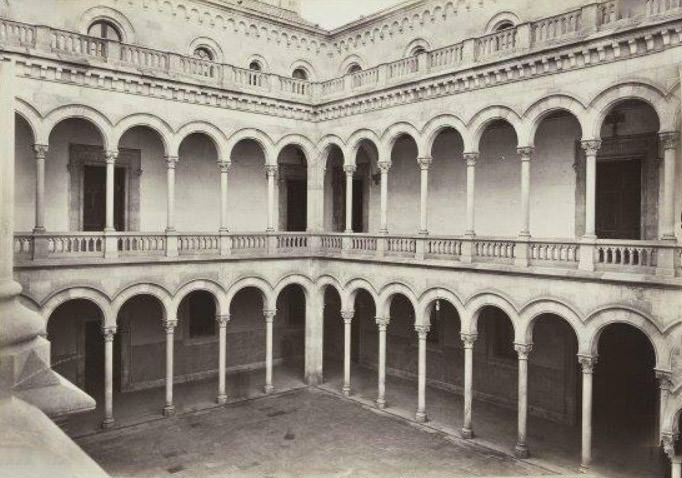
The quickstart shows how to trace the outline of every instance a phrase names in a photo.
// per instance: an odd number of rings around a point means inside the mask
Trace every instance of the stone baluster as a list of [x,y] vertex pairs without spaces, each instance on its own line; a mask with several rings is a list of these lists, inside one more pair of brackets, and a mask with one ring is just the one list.
[[346,190],[345,199],[346,203],[345,208],[346,208],[345,215],[345,232],[349,234],[353,233],[353,176],[356,171],[356,165],[344,165]]
[[167,417],[175,415],[175,408],[173,398],[174,366],[174,332],[177,325],[177,320],[166,320],[163,324],[166,336],[166,362],[165,385],[165,405],[163,409],[163,415]]
[[345,396],[350,396],[351,392],[351,330],[352,320],[354,317],[354,310],[342,310],[341,313],[344,323],[344,362],[343,385],[342,391]]
[[113,405],[113,344],[116,331],[116,326],[107,326],[102,329],[104,340],[104,376],[105,380],[104,391],[104,419],[102,423],[102,428],[110,428],[114,426]]
[[218,378],[219,380],[217,402],[219,404],[224,404],[227,402],[226,383],[226,366],[227,344],[227,334],[226,328],[230,319],[230,315],[217,315],[216,320],[219,330],[219,368]]
[[418,403],[415,417],[417,422],[425,422],[427,419],[425,404],[426,384],[426,346],[427,336],[430,329],[430,325],[416,325],[415,328],[418,338]]
[[48,145],[35,144],[34,147],[36,162],[36,179],[35,202],[35,226],[33,232],[36,233],[42,233],[46,231],[45,224],[45,162],[48,152]]
[[390,322],[390,318],[376,318],[376,323],[378,327],[379,350],[378,357],[378,394],[376,402],[379,409],[386,408],[385,389],[386,365],[386,340],[387,328]]
[[428,235],[428,175],[430,166],[432,162],[432,157],[422,157],[417,159],[420,170],[420,224],[418,233],[422,235]]
[[273,381],[273,324],[276,311],[272,310],[264,310],[264,315],[266,326],[266,374],[264,391],[267,395],[274,390]]
[[518,416],[517,420],[518,432],[518,437],[514,452],[517,458],[527,458],[529,454],[527,443],[527,424],[528,402],[528,359],[529,355],[532,350],[532,344],[515,344],[515,349],[518,355]]
[[463,420],[462,437],[466,439],[470,439],[474,436],[472,424],[472,410],[473,388],[473,350],[474,344],[477,338],[477,334],[461,334],[461,338],[463,342],[464,350],[464,409]]
[[581,365],[582,373],[582,428],[581,435],[582,439],[580,472],[585,473],[589,471],[591,463],[592,435],[592,422],[593,376],[594,368],[598,360],[597,356],[579,355],[578,358]]

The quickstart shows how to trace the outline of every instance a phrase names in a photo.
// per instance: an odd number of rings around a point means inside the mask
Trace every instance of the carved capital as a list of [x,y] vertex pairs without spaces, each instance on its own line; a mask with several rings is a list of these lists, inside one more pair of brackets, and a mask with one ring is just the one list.
[[464,348],[473,348],[475,342],[476,342],[477,338],[477,334],[466,334],[462,333],[461,335],[461,339],[464,345]]
[[585,355],[578,355],[578,360],[582,368],[582,374],[592,374],[596,365],[598,361],[598,356],[594,355],[595,356]]
[[230,320],[230,315],[228,314],[224,314],[226,315],[216,315],[216,322],[219,326],[220,327],[224,327],[228,324]]
[[354,318],[355,312],[356,311],[352,310],[348,309],[349,310],[343,310],[341,311],[341,315],[345,322],[346,321],[350,321]]
[[265,167],[266,175],[269,177],[275,177],[277,174],[279,169],[278,165],[266,165]]
[[430,326],[428,325],[418,324],[420,325],[415,325],[415,330],[417,333],[419,339],[421,340],[425,340],[430,330]]
[[219,161],[218,164],[219,169],[221,173],[227,173],[229,170],[231,166],[231,162],[229,161]]
[[517,147],[517,152],[520,157],[521,161],[529,161],[531,160],[535,150],[533,147],[519,147],[518,149]]
[[175,329],[177,326],[177,321],[175,320],[167,320],[169,321],[164,321],[162,325],[167,334],[173,334]]
[[675,444],[678,438],[678,435],[671,433],[663,433],[661,439],[663,449],[666,454],[670,460],[674,459],[676,455]]
[[419,166],[420,170],[428,170],[430,166],[432,163],[432,158],[430,157],[420,157],[422,158],[417,158],[417,162]]
[[602,140],[581,140],[581,146],[585,152],[587,156],[596,156],[602,144]]
[[386,331],[387,328],[390,322],[390,318],[384,318],[376,317],[375,321],[380,331]]
[[109,342],[113,341],[115,335],[117,330],[117,326],[108,326],[102,328],[102,333],[104,337],[105,342]]
[[356,172],[357,168],[355,165],[345,165],[344,164],[343,169],[346,175],[351,175],[351,176]]
[[382,174],[386,174],[390,171],[392,164],[390,161],[381,161],[377,163],[379,169]]
[[519,360],[528,360],[529,355],[531,352],[533,348],[533,344],[514,344],[514,348],[518,355]]
[[46,159],[47,153],[48,155],[49,145],[35,144],[34,146],[35,156],[36,154],[36,159],[40,159],[42,160]]
[[167,167],[167,169],[175,169],[177,163],[179,159],[178,156],[166,156],[165,159]]
[[106,164],[114,164],[117,159],[118,159],[119,151],[117,150],[106,150],[104,154],[105,156],[105,160]]
[[664,132],[659,134],[659,138],[662,146],[664,150],[673,150],[677,149],[678,144],[679,140],[679,133],[675,132]]
[[667,370],[655,370],[655,376],[659,383],[659,388],[663,391],[669,391],[673,388],[672,377],[672,372]]
[[276,310],[268,309],[264,309],[263,314],[264,314],[264,318],[266,323],[272,323],[276,314]]
[[475,167],[477,163],[480,156],[481,155],[477,152],[472,152],[468,153],[463,153],[463,158],[466,163],[467,167]]

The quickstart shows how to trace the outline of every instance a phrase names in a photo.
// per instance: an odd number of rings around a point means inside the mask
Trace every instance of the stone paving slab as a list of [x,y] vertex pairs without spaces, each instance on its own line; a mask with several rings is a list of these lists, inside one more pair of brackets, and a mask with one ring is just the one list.
[[384,477],[415,478],[509,476],[547,476],[555,473],[545,469],[473,443],[455,439],[437,431],[416,428],[406,421],[375,412],[368,408],[315,388],[308,388],[178,416],[166,420],[154,421],[83,438],[77,442],[107,471],[115,477],[250,477],[275,478],[303,477],[320,478],[330,477],[375,478]]

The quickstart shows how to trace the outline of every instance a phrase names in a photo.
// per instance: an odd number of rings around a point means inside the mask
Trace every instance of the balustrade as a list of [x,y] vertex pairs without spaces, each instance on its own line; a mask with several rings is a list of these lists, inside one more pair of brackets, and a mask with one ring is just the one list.
[[5,43],[9,45],[21,47],[34,47],[36,38],[36,29],[34,26],[7,20],[0,20],[0,42]]
[[351,74],[351,78],[352,88],[360,88],[368,86],[375,86],[378,82],[378,71],[375,67],[374,69],[365,70],[357,72]]
[[617,21],[618,17],[618,8],[619,2],[616,0],[611,0],[609,1],[603,2],[598,5],[598,22],[601,26],[609,24]]
[[308,96],[310,92],[310,86],[308,81],[290,78],[280,77],[280,90],[285,93],[294,95],[295,96]]
[[579,245],[575,243],[558,242],[548,241],[534,241],[529,244],[529,258],[531,262],[540,265],[544,263],[560,263],[563,265],[570,265],[577,267],[579,259]]
[[218,72],[220,65],[210,61],[192,57],[180,57],[180,64],[182,72],[187,75],[196,76],[204,78],[217,79],[219,75]]
[[645,16],[652,16],[664,14],[674,11],[682,7],[682,0],[646,0],[644,8],[645,8]]
[[256,251],[265,251],[267,248],[267,236],[263,234],[236,234],[232,236],[231,249],[233,253],[238,253],[241,251],[247,251],[251,252]]
[[17,260],[25,260],[33,258],[34,245],[33,236],[29,234],[16,234],[14,237],[14,255]]
[[118,239],[118,251],[121,256],[134,255],[164,255],[166,250],[166,239],[165,235],[160,233],[156,234],[129,234],[121,235]]
[[517,28],[510,28],[481,37],[476,40],[476,55],[477,59],[484,59],[510,53],[515,50],[517,33]]
[[51,30],[51,48],[53,52],[75,56],[85,56],[106,59],[106,41],[102,39],[79,34],[60,30]]
[[103,233],[65,233],[45,236],[41,236],[41,239],[47,241],[47,251],[48,257],[74,257],[78,258],[83,257],[104,257],[104,237]]
[[473,240],[474,246],[474,253],[477,258],[491,260],[513,260],[515,256],[514,257],[515,241],[479,239]]
[[658,265],[657,261],[658,247],[653,244],[633,244],[599,241],[595,249],[595,262],[598,267],[609,269],[631,270],[638,269],[654,268]]
[[387,240],[387,252],[391,254],[402,255],[408,255],[416,253],[416,239],[412,238],[396,237],[389,237]]
[[418,62],[417,57],[408,57],[388,64],[388,78],[391,80],[395,80],[409,76],[410,76],[418,71]]
[[428,57],[429,68],[436,69],[449,67],[457,65],[462,62],[463,56],[463,49],[462,44],[457,44],[429,52]]
[[336,235],[322,235],[321,238],[321,247],[322,251],[327,252],[337,252],[342,250],[343,244],[343,240],[342,236]]
[[361,236],[351,236],[350,246],[352,251],[359,252],[373,252],[377,251],[377,237]]
[[233,67],[233,80],[236,85],[255,88],[263,88],[267,89],[269,86],[268,76],[261,72],[253,70]]
[[451,258],[455,259],[462,255],[462,241],[458,239],[446,239],[432,238],[427,241],[426,253],[428,256],[432,256],[436,258]]
[[277,236],[277,246],[278,250],[307,250],[308,246],[308,236],[304,234],[287,234],[281,235],[281,234]]
[[180,255],[207,254],[218,254],[220,247],[220,236],[217,234],[195,234],[187,235],[183,234],[178,236],[178,251]]
[[124,44],[122,44],[120,50],[121,54],[120,59],[122,63],[137,67],[143,69],[153,69],[157,70],[168,71],[170,66],[170,61],[169,54],[155,50],[148,49]]
[[582,10],[575,10],[566,13],[534,22],[531,24],[532,34],[532,42],[539,43],[555,40],[560,40],[574,36],[581,28],[581,22]]

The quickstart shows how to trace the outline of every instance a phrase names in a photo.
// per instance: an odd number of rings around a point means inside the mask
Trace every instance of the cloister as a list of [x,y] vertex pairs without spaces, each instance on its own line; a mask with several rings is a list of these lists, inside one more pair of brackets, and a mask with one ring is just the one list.
[[[370,23],[428,5],[433,31],[439,21],[467,22],[468,14],[485,33],[475,38],[428,35],[428,19],[391,31],[392,41],[407,53],[396,61],[379,43],[383,29],[346,40],[342,31],[290,53],[293,40],[241,26],[233,31],[253,38],[259,49],[241,57],[250,68],[242,70],[225,43],[192,33],[218,27],[218,19],[188,13],[192,55],[165,46],[146,45],[134,18],[172,13],[178,2],[106,5],[78,0],[79,34],[67,20],[49,27],[33,22],[30,6],[0,7],[0,71],[1,157],[13,159],[2,170],[2,212],[11,221],[0,232],[0,254],[8,284],[0,296],[26,311],[24,343],[47,339],[45,365],[98,400],[96,412],[104,429],[115,428],[118,396],[164,387],[163,416],[175,415],[174,384],[215,380],[215,403],[227,406],[230,374],[264,369],[263,393],[273,393],[278,366],[294,371],[307,386],[321,386],[339,369],[342,395],[354,397],[352,369],[376,374],[376,407],[392,408],[386,376],[414,381],[414,421],[429,421],[428,395],[436,388],[462,397],[460,439],[476,438],[476,405],[487,402],[516,413],[515,457],[526,460],[534,450],[528,435],[529,416],[579,429],[580,472],[590,472],[594,446],[611,461],[630,454],[650,455],[641,471],[658,473],[664,449],[673,478],[682,476],[679,448],[680,397],[682,170],[679,166],[681,12],[679,2],[646,2],[644,14],[627,2],[575,3],[537,18],[520,18],[521,0],[499,13],[496,6],[457,8],[425,0],[362,21]],[[69,414],[47,398],[54,393],[40,384],[18,394],[61,421]],[[285,8],[281,22],[323,36]],[[268,59],[266,41],[286,51],[293,61]],[[267,20],[270,10],[243,13],[240,6],[223,4],[217,8]],[[376,67],[366,62],[365,41],[377,45]]]

